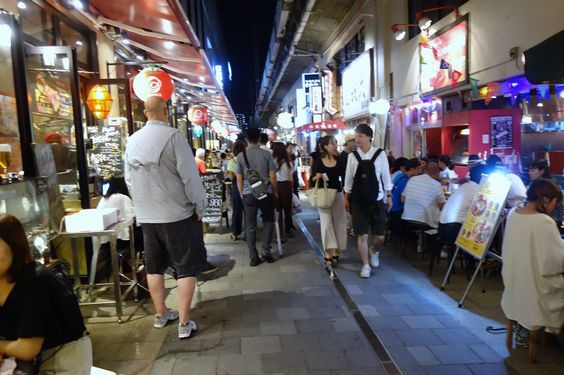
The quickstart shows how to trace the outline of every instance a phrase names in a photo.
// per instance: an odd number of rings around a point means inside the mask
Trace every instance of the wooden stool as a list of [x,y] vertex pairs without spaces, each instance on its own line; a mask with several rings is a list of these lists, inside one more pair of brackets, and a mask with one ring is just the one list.
[[[537,363],[536,353],[537,349],[537,335],[540,330],[541,337],[541,346],[545,347],[547,343],[547,336],[543,328],[537,330],[531,330],[530,333],[528,353],[529,361],[531,363]],[[517,322],[513,320],[508,320],[507,327],[507,331],[506,344],[508,349],[511,350],[513,346],[513,327]]]

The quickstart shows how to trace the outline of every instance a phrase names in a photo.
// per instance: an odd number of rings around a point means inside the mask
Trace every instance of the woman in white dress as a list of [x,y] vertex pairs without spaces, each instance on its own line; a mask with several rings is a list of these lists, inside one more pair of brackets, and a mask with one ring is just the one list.
[[516,345],[528,347],[528,331],[543,328],[548,332],[558,333],[564,324],[564,245],[554,221],[549,215],[562,203],[562,192],[551,180],[539,179],[533,182],[527,192],[527,203],[525,207],[513,209],[508,217],[502,247],[503,264],[502,275],[505,287],[501,302],[502,308],[507,318],[517,322],[516,333]]

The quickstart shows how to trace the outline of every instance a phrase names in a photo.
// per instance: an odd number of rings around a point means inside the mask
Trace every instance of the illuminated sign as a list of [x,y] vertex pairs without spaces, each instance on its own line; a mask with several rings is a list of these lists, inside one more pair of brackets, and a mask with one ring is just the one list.
[[344,118],[349,119],[365,115],[369,115],[368,108],[369,103],[373,95],[373,48],[362,54],[349,65],[343,72],[343,84],[342,88],[343,108]]
[[313,86],[319,86],[321,85],[321,81],[320,77],[318,73],[305,73],[303,74],[302,75],[302,88],[305,89],[306,93],[309,93],[309,88]]
[[342,119],[338,119],[334,120],[329,120],[307,124],[300,127],[296,129],[296,132],[310,131],[321,130],[334,130],[345,129],[347,128]]
[[431,93],[468,83],[468,16],[461,18],[458,22],[439,31],[429,38],[428,41],[421,42],[419,47],[420,57],[420,89],[422,93]]
[[312,86],[311,88],[310,86],[311,104],[311,109],[312,113],[316,114],[320,114],[323,112],[322,95],[322,91],[321,86]]
[[214,67],[215,77],[221,88],[223,89],[223,69],[222,65],[215,65]]

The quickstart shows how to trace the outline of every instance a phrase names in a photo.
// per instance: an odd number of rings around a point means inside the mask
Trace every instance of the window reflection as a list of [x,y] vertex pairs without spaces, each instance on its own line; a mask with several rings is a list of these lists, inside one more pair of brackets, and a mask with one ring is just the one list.
[[47,12],[31,1],[27,1],[25,9],[20,9],[21,21],[24,33],[32,37],[49,45],[55,45],[55,36],[52,16]]

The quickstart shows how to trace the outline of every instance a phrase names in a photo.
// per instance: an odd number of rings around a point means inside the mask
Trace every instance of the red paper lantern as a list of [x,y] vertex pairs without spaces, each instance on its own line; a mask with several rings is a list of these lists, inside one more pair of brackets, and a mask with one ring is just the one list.
[[170,76],[161,69],[153,67],[149,67],[140,71],[135,77],[133,81],[133,90],[135,94],[140,100],[144,101],[151,96],[159,96],[165,101],[169,100],[174,90],[174,84]]
[[188,112],[188,118],[192,124],[202,125],[208,122],[208,115],[207,108],[203,106],[192,106]]

